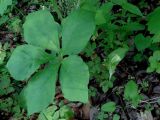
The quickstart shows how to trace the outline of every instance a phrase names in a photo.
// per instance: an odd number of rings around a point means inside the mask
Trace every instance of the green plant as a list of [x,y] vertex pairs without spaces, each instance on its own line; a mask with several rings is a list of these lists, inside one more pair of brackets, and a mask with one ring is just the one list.
[[113,117],[113,120],[120,120],[120,116],[117,114],[116,113]]
[[3,64],[6,56],[6,52],[8,45],[8,43],[6,43],[6,44],[2,46],[2,43],[0,41],[0,65]]
[[136,62],[140,62],[144,60],[145,60],[145,55],[142,53],[137,53],[133,58],[134,61]]
[[148,68],[147,67],[147,72],[150,72],[148,73],[156,71],[158,73],[160,73],[159,63],[160,57],[159,59],[160,50],[159,52],[159,47],[157,43],[159,43],[160,41],[160,28],[159,30],[160,22],[158,20],[160,17],[160,7],[157,7],[156,9],[147,16],[148,24],[147,22],[148,27],[148,31],[149,30],[152,35],[153,33],[152,42],[152,43],[157,45],[158,46],[158,50],[156,49],[152,49],[153,51],[153,56],[150,56],[149,61],[150,64]]
[[150,64],[148,68],[147,67],[147,72],[150,72],[148,73],[152,72],[157,71],[155,72],[160,73],[160,62],[159,64],[160,58],[160,51],[158,50],[159,51],[154,51],[153,56],[150,56],[149,61]]
[[[79,2],[80,0],[57,0],[57,4],[58,4],[59,9],[64,17],[66,16],[72,11],[75,9],[79,7]],[[53,0],[52,0],[53,1]],[[55,0],[54,1],[55,1]]]
[[[24,40],[29,44],[19,46],[14,50],[7,64],[7,67],[12,77],[17,80],[21,81],[29,79],[28,85],[24,89],[21,94],[22,98],[24,98],[28,112],[29,115],[33,113],[38,112],[42,110],[48,106],[52,101],[54,97],[55,93],[56,81],[58,77],[60,79],[61,87],[65,98],[72,101],[80,101],[86,103],[88,100],[88,91],[89,73],[87,65],[83,61],[80,57],[76,55],[83,50],[90,38],[94,31],[95,27],[94,18],[94,14],[88,10],[77,9],[66,18],[62,22],[62,26],[55,22],[51,14],[46,10],[41,10],[32,13],[27,16],[25,22],[23,26],[24,32]],[[48,49],[51,53],[44,52]],[[38,69],[42,69],[43,67],[44,69],[38,72]],[[58,39],[62,36],[62,41]],[[35,75],[32,74],[35,73]]]
[[143,15],[137,6],[136,6],[132,4],[127,2],[127,0],[110,0],[115,4],[120,5],[123,9],[132,13],[136,15],[143,16]]
[[128,101],[135,107],[137,107],[141,99],[141,95],[139,95],[138,87],[136,83],[132,80],[130,80],[125,86],[124,94],[124,98]]
[[[98,120],[100,120],[109,119],[110,113],[113,113],[116,109],[116,103],[111,101],[112,102],[108,102],[104,104],[101,106],[101,110],[97,117]],[[119,116],[116,114],[113,116],[113,120],[119,119],[117,117]],[[109,114],[108,115],[108,113],[109,113]]]
[[98,114],[97,119],[97,120],[101,120],[108,119],[108,114],[102,111]]
[[127,54],[128,48],[129,47],[125,47],[123,48],[118,48],[112,52],[108,55],[108,58],[106,62],[109,73],[109,80],[110,80],[115,71],[116,67],[119,63],[125,56],[126,52]]
[[159,35],[160,37],[160,23],[158,19],[160,18],[160,7],[157,8],[147,16],[148,24],[147,22],[148,27],[148,31],[149,30],[151,34],[154,34],[153,39],[152,37],[153,43],[157,43],[160,42]]
[[38,118],[38,120],[68,120],[72,119],[74,114],[71,108],[65,105],[60,107],[60,109],[58,109],[58,107],[54,105],[51,106],[41,112]]
[[23,112],[21,110],[19,105],[18,104],[18,94],[16,92],[15,86],[12,84],[15,84],[11,81],[10,76],[7,70],[4,65],[2,66],[1,64],[0,69],[0,97],[1,95],[0,104],[1,102],[0,106],[0,110],[10,114],[12,114],[12,118],[15,119],[13,118],[18,119],[22,119],[22,118],[26,120],[26,117],[23,116]]
[[8,21],[9,17],[8,19],[8,16],[2,15],[4,16],[0,17],[0,26],[4,24],[4,23]]
[[149,82],[147,80],[143,80],[141,84],[141,89],[145,91],[146,92],[147,91],[149,86]]
[[0,15],[2,16],[7,8],[8,6],[12,4],[12,0],[0,0]]
[[95,97],[97,93],[97,89],[91,86],[90,88],[89,86],[89,96],[94,97]]
[[109,102],[105,103],[103,106],[102,104],[101,110],[105,112],[114,112],[116,108],[116,104],[113,102]]
[[9,75],[9,73],[5,70],[7,69],[0,69],[1,74],[0,75],[0,96],[7,95],[10,93],[12,93],[14,90],[13,85],[12,87],[11,81]]
[[21,31],[21,20],[17,17],[16,17],[12,19],[11,18],[10,23],[8,27],[10,31],[14,31],[16,33],[20,33]]
[[135,45],[138,51],[143,51],[147,48],[149,48],[152,42],[152,39],[149,37],[145,37],[141,34],[138,34],[135,38],[134,43],[135,41]]

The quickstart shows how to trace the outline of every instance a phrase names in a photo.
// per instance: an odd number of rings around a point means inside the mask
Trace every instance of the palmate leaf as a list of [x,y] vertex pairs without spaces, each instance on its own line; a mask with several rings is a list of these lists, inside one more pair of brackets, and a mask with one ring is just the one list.
[[71,13],[67,18],[62,21],[62,51],[64,55],[69,54],[77,54],[83,50],[87,44],[87,43],[89,40],[95,29],[94,14],[92,12],[85,10],[80,9]]
[[12,0],[0,0],[0,15],[3,15],[5,11],[9,5],[12,5]]
[[57,77],[59,65],[58,63],[53,63],[55,64],[50,64],[43,70],[34,75],[31,79],[26,87],[23,91],[21,95],[25,98],[27,110],[28,111],[28,115],[30,115],[36,112],[39,112],[44,109],[53,101],[55,93],[55,89]]
[[13,51],[12,55],[9,60],[7,64],[7,67],[12,77],[17,80],[25,80],[29,78],[39,67],[42,64],[48,61],[49,57],[47,53],[44,52],[44,50],[38,47],[37,47],[30,45],[23,45],[18,47]]
[[58,31],[59,27],[58,23],[55,22],[53,17],[49,11],[45,10],[40,10],[35,12],[34,12],[30,14],[26,17],[26,20],[23,26],[24,30],[24,40],[28,43],[32,45],[39,46],[46,49],[53,50],[57,52],[59,51],[59,35]]
[[[62,52],[63,55],[67,54],[70,56],[62,60],[60,72],[59,76],[63,94],[66,99],[73,101],[80,101],[86,103],[88,100],[88,93],[89,73],[88,68],[81,58],[75,55],[70,55],[71,54],[76,54],[80,52],[85,46],[89,40],[94,31],[95,27],[94,18],[94,13],[84,10],[77,10],[75,11],[63,21],[62,26],[62,50],[60,50],[59,39],[59,26],[54,20],[52,16],[47,10],[41,10],[30,14],[26,17],[26,21],[23,26],[24,30],[24,40],[30,45],[23,45],[16,48],[7,64],[7,66],[13,78],[20,80],[29,79],[32,74],[40,67],[40,65],[52,60],[54,56],[48,54],[43,50],[48,49],[57,53]],[[42,110],[49,105],[49,104],[53,99],[55,91],[55,83],[59,68],[59,64],[49,65],[49,66],[43,70],[35,74],[30,80],[28,84],[21,94],[26,104],[27,109],[29,115],[33,113],[38,112]]]
[[75,55],[71,55],[63,60],[60,72],[60,78],[61,88],[65,98],[66,98],[71,101],[80,101],[86,103],[88,100],[88,89],[89,77],[89,73],[88,66],[83,62],[81,58]]

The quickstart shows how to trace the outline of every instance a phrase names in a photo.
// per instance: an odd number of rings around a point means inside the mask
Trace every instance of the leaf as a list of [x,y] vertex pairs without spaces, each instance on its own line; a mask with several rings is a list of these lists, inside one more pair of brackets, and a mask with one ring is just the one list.
[[117,114],[116,113],[113,117],[113,120],[120,120],[120,116]]
[[86,10],[94,12],[96,12],[97,8],[99,4],[99,1],[97,0],[92,1],[94,0],[80,0],[80,8]]
[[145,28],[145,26],[141,24],[140,24],[137,22],[131,22],[129,23],[128,23],[122,26],[121,29],[127,31],[125,32],[131,31],[131,32],[140,30],[144,30]]
[[0,65],[3,64],[6,56],[6,51],[0,49]]
[[106,20],[104,12],[102,10],[98,10],[97,9],[95,18],[96,20],[96,25],[99,25],[107,23],[106,22]]
[[112,0],[112,2],[121,6],[122,6],[122,8],[136,15],[143,16],[143,15],[137,6],[136,6],[132,4],[127,2],[127,0]]
[[160,73],[160,62],[159,64],[160,58],[160,51],[159,50],[155,50],[157,51],[154,51],[153,56],[149,57],[149,62],[150,64],[148,68],[147,67],[147,72],[150,72],[148,73],[152,72],[157,71],[155,72]]
[[124,94],[124,98],[129,101],[131,101],[131,103],[135,106],[137,106],[140,100],[139,92],[138,91],[138,87],[136,83],[132,80],[130,80],[125,86]]
[[29,45],[21,45],[23,46],[19,46],[13,51],[12,55],[9,60],[7,64],[7,67],[12,77],[17,80],[24,80],[29,78],[40,66],[42,64],[48,61],[49,57],[47,53],[44,52],[44,50],[38,47],[36,47]]
[[2,16],[9,5],[12,5],[12,0],[0,0],[0,15]]
[[136,83],[132,80],[128,82],[125,87],[124,95],[126,99],[130,99],[131,97],[131,99],[136,97],[138,92],[138,87]]
[[138,34],[135,38],[134,42],[135,41],[136,48],[140,51],[142,51],[149,47],[150,47],[151,43],[152,43],[152,39],[148,37],[145,38],[143,35],[144,34]]
[[57,110],[58,109],[57,106],[53,105],[51,106],[46,109],[42,111],[38,117],[38,120],[53,120],[53,116],[54,114]]
[[136,15],[143,16],[143,15],[137,6],[134,5],[127,2],[122,4],[122,8]]
[[152,37],[153,43],[159,43],[160,41],[160,32],[156,34]]
[[77,54],[83,50],[87,44],[87,43],[89,40],[94,31],[95,27],[94,18],[94,14],[92,12],[80,9],[71,13],[67,18],[62,21],[62,50],[64,55],[69,54]]
[[33,114],[33,113],[42,111],[44,109],[53,101],[55,93],[55,88],[56,84],[57,76],[59,65],[59,64],[54,63],[56,64],[50,64],[43,70],[39,72],[33,76],[24,90],[22,94],[26,102],[26,103],[28,114],[29,115]]
[[34,12],[30,14],[26,17],[26,20],[23,26],[24,30],[24,38],[26,42],[32,45],[35,45],[46,49],[53,50],[57,52],[59,51],[59,40],[58,27],[58,23],[55,22],[51,14],[51,13],[46,10],[41,10]]
[[159,22],[160,16],[160,7],[157,8],[147,16],[148,20],[147,26],[148,24],[148,30],[151,32],[149,33],[155,34],[152,39],[153,39],[153,43],[157,43],[160,42],[160,20]]
[[155,34],[160,32],[160,20],[159,22],[160,16],[160,7],[157,8],[147,16],[148,20],[147,26],[148,24],[148,30],[151,32],[149,33]]
[[153,43],[157,43],[160,42],[160,20],[159,22],[160,16],[160,7],[157,8],[147,16],[148,21],[147,26],[148,24],[148,31],[149,29],[150,33],[155,34],[152,39],[153,39]]
[[111,12],[113,5],[111,2],[109,2],[105,3],[102,7],[101,5],[101,8],[96,11],[95,22],[96,20],[96,25],[99,25],[104,24],[108,21],[109,21],[111,16]]
[[116,104],[113,102],[107,102],[109,103],[104,103],[106,104],[102,105],[101,110],[105,112],[114,112],[116,108]]
[[57,13],[59,19],[62,20],[63,16],[62,18],[62,13],[60,11],[58,7],[57,1],[55,0],[48,0],[51,2],[55,12]]
[[74,115],[74,113],[72,109],[71,108],[71,107],[64,105],[65,106],[61,106],[60,111],[60,117],[63,118],[65,119],[63,120],[69,120],[73,119]]
[[9,17],[4,15],[1,17],[0,18],[0,27],[2,25],[9,20]]
[[110,1],[116,4],[121,5],[122,5],[128,1],[125,0],[112,0]]
[[64,97],[71,101],[80,101],[85,103],[88,102],[88,90],[89,76],[89,72],[88,67],[83,61],[81,58],[75,55],[73,55],[68,57],[63,60],[60,72],[60,80],[62,91],[64,95]]
[[125,56],[125,55],[128,50],[128,48],[119,48],[115,50],[108,55],[108,57],[107,64],[110,76],[110,80],[112,76],[116,68],[116,67],[119,63]]

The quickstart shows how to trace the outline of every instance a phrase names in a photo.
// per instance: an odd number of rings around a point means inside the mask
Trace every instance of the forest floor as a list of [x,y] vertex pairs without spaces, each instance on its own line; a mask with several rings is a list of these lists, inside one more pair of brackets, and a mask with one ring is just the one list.
[[[130,49],[122,61],[118,65],[114,74],[114,79],[109,87],[110,81],[105,82],[105,77],[108,77],[108,75],[104,75],[106,71],[103,67],[104,67],[104,62],[107,56],[106,48],[108,51],[108,48],[103,47],[106,45],[105,41],[101,35],[104,31],[100,30],[96,33],[98,34],[96,39],[92,38],[92,39],[84,51],[80,55],[83,59],[88,64],[91,74],[89,86],[89,96],[90,96],[88,104],[84,104],[77,102],[71,102],[65,99],[63,95],[59,89],[61,85],[57,84],[56,103],[59,109],[65,105],[70,107],[74,114],[71,120],[113,120],[113,115],[119,115],[121,120],[160,120],[160,74],[156,73],[147,73],[146,70],[148,66],[148,57],[152,54],[151,50],[146,49],[142,54],[134,47]],[[26,115],[26,111],[19,106],[18,101],[18,96],[23,87],[27,84],[24,82],[15,81],[10,75],[8,71],[5,66],[14,48],[17,46],[25,43],[23,39],[23,30],[22,26],[24,22],[25,18],[27,14],[42,8],[44,6],[51,9],[53,15],[57,16],[56,12],[52,11],[51,3],[44,0],[20,0],[13,0],[14,4],[8,10],[3,17],[0,17],[0,53],[2,49],[2,51],[5,52],[5,57],[0,66],[0,120],[36,120],[39,114],[35,114],[29,117]],[[139,102],[138,107],[133,107],[130,102],[124,99],[124,92],[125,86],[129,80],[134,80],[138,87],[139,94],[144,98]],[[151,12],[160,5],[158,1],[150,0],[142,0],[141,2],[137,0],[130,0],[131,3],[139,7],[141,11],[145,14],[147,14]],[[101,110],[101,106],[109,101],[113,101],[116,105],[116,110],[111,113],[106,113]],[[69,5],[62,2],[58,2],[64,17],[68,15],[71,10],[71,6],[66,6]],[[132,37],[136,36],[139,33],[144,33],[147,37],[146,28],[140,32],[135,32],[130,36],[131,42],[130,41],[131,47],[133,44]],[[121,8],[118,6],[113,6],[115,7],[111,10],[116,13]],[[142,24],[146,24],[146,21],[141,20]],[[67,108],[66,112],[70,112],[70,109]],[[109,50],[113,50],[114,48],[109,48]],[[101,1],[102,5],[105,1]],[[4,56],[0,54],[0,58]],[[119,119],[114,118],[114,120],[118,120]],[[117,45],[118,43],[114,43]],[[1,64],[1,58],[0,61]]]

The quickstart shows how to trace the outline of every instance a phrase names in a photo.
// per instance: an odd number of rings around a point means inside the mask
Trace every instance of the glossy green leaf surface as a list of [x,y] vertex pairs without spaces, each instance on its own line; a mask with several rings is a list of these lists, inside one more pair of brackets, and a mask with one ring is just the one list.
[[63,60],[60,72],[60,78],[61,88],[65,98],[66,98],[71,101],[80,101],[86,103],[88,100],[88,90],[89,76],[89,72],[88,67],[83,61],[81,58],[75,55],[73,55],[68,57]]
[[95,27],[94,14],[92,12],[85,10],[80,9],[71,13],[67,18],[62,21],[62,51],[64,55],[69,54],[77,54],[83,50],[87,44],[87,43],[89,40],[95,29]]
[[48,61],[49,57],[47,53],[44,52],[44,50],[38,47],[37,47],[30,45],[22,45],[18,47],[13,51],[13,52],[7,64],[7,67],[12,77],[17,80],[25,80],[29,78],[39,67],[42,64]]
[[49,104],[53,101],[55,93],[55,88],[56,84],[57,76],[59,65],[60,64],[49,64],[45,69],[39,72],[32,77],[29,82],[25,89],[24,87],[23,95],[26,102],[26,105],[29,116],[30,115],[36,112],[39,112],[46,108]]
[[53,17],[49,11],[45,10],[40,10],[35,12],[34,12],[30,14],[26,17],[26,20],[23,26],[24,30],[24,40],[28,43],[32,45],[39,46],[46,49],[53,50],[57,52],[59,51],[59,35],[58,31],[59,28],[58,23],[55,22]]

